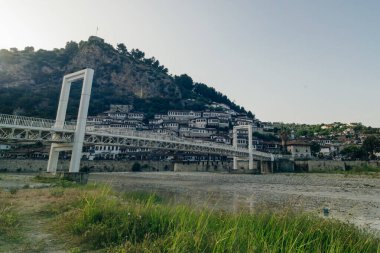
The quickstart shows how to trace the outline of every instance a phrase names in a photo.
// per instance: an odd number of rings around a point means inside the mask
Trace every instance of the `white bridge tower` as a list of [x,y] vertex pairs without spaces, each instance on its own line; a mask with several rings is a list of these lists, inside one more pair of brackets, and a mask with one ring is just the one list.
[[74,142],[71,144],[66,144],[52,143],[49,158],[47,169],[47,172],[56,173],[58,160],[60,151],[72,150],[69,172],[79,172],[80,162],[82,155],[83,141],[85,133],[88,110],[92,85],[94,70],[88,68],[83,70],[73,73],[64,76],[61,91],[54,129],[59,130],[63,130],[65,122],[67,108],[71,85],[74,82],[83,79],[82,89],[78,114],[74,137]]
[[[249,170],[252,170],[253,168],[253,153],[252,134],[253,132],[252,125],[243,125],[239,126],[234,126],[233,129],[233,147],[237,149],[238,145],[237,140],[237,131],[241,129],[247,129],[248,131],[248,148],[249,158],[248,156],[249,162]],[[233,168],[234,170],[238,169],[237,166],[238,157],[234,156],[233,159]]]

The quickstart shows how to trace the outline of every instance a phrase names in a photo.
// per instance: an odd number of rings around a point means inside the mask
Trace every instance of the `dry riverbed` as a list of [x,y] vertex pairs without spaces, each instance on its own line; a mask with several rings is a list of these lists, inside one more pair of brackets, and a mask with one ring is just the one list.
[[117,191],[134,191],[138,190],[156,192],[170,197],[177,202],[181,202],[197,206],[207,206],[212,208],[232,211],[247,210],[259,207],[278,208],[290,208],[302,211],[308,211],[322,215],[323,208],[329,208],[329,218],[335,218],[352,223],[380,234],[380,178],[369,175],[316,174],[279,174],[257,175],[239,175],[233,174],[170,172],[144,173],[125,173],[90,173],[90,182],[97,182],[110,183]]
[[[246,175],[211,173],[161,172],[151,173],[90,173],[89,183],[108,183],[116,190],[121,192],[136,191],[156,192],[174,202],[189,204],[195,207],[200,206],[231,211],[248,210],[259,208],[289,209],[312,212],[323,216],[322,212],[323,208],[329,208],[330,212],[328,218],[336,218],[370,230],[380,236],[380,177],[368,175],[316,174],[288,174]],[[6,242],[0,241],[0,252],[68,252],[74,247],[69,241],[57,235],[56,230],[52,225],[55,217],[43,214],[47,206],[69,198],[75,192],[75,188],[51,188],[52,184],[35,182],[34,178],[36,174],[9,174],[0,174],[0,203],[7,205],[18,214],[20,219],[19,224],[15,227],[15,231],[21,231],[19,240]]]

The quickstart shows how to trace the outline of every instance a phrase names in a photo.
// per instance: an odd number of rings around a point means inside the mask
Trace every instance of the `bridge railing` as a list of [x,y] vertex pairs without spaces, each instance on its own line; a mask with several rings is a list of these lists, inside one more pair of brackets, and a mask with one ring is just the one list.
[[154,133],[147,133],[140,131],[121,129],[113,129],[106,128],[102,129],[97,129],[90,132],[97,133],[106,133],[114,135],[125,136],[130,136],[143,138],[152,140],[163,141],[167,141],[179,143],[188,144],[207,147],[217,148],[227,150],[232,150],[236,151],[247,152],[247,149],[241,148],[235,148],[231,145],[224,144],[220,144],[213,142],[201,141],[189,139],[181,138],[180,137]]
[[[152,133],[148,133],[140,131],[131,130],[123,129],[116,129],[104,128],[102,129],[97,129],[90,132],[92,132],[100,134],[105,133],[118,136],[127,136],[145,138],[145,139],[161,141],[168,141],[178,143],[188,144],[198,146],[216,148],[229,151],[235,151],[244,153],[248,153],[248,149],[239,147],[233,147],[232,145],[224,144],[220,144],[213,142],[188,139],[162,134]],[[253,155],[269,158],[275,159],[277,155],[272,155],[272,154],[260,151],[253,150]]]
[[[0,125],[4,125],[17,127],[19,126],[33,128],[39,128],[48,129],[53,128],[55,124],[55,120],[38,118],[22,116],[14,115],[0,114]],[[75,123],[69,122],[65,122],[63,129],[68,130],[75,130]]]
[[[213,142],[203,141],[181,138],[180,137],[154,133],[148,133],[140,131],[131,130],[125,129],[114,129],[104,128],[102,129],[97,129],[87,132],[99,134],[105,133],[113,135],[138,137],[147,139],[152,140],[173,142],[181,144],[188,144],[203,147],[215,148],[227,151],[235,151],[244,153],[248,153],[247,149],[225,144],[220,144]],[[38,118],[14,115],[0,114],[0,125],[14,127],[25,127],[34,129],[53,130],[61,130],[63,129],[57,129],[54,127],[56,122],[54,120]],[[75,130],[76,124],[75,122],[65,122],[64,125],[63,130],[72,130],[71,131]],[[257,155],[265,157],[270,157],[271,155],[267,153],[258,151],[253,151],[254,155]]]

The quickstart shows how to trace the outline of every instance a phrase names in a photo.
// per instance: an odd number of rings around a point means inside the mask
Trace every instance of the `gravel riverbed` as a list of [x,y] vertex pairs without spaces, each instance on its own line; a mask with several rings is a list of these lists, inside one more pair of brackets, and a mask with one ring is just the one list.
[[290,208],[301,211],[309,211],[322,216],[322,208],[330,208],[328,218],[334,218],[355,224],[359,227],[369,229],[380,235],[380,178],[366,175],[320,174],[313,173],[307,174],[271,174],[265,175],[209,173],[203,172],[176,172],[138,173],[125,172],[121,173],[90,173],[89,182],[97,182],[110,183],[117,191],[144,191],[155,192],[169,196],[176,202],[185,203],[196,206],[206,206],[211,208],[231,211],[248,210],[259,207],[278,208]]

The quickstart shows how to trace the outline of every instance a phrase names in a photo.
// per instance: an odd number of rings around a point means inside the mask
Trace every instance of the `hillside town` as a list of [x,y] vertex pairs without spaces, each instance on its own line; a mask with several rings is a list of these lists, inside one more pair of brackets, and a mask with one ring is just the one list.
[[[87,117],[87,130],[118,131],[136,131],[146,134],[154,134],[186,138],[195,141],[218,143],[232,145],[233,126],[252,125],[253,129],[253,149],[260,151],[285,155],[298,160],[318,159],[349,160],[357,159],[357,148],[360,148],[368,136],[378,135],[378,129],[366,128],[359,123],[343,124],[344,123],[323,124],[313,128],[307,125],[286,124],[279,122],[263,122],[253,116],[250,117],[247,113],[238,113],[225,104],[215,102],[208,105],[206,110],[201,111],[185,110],[170,110],[166,113],[156,114],[149,118],[146,113],[134,109],[133,105],[124,105],[112,104],[108,110],[98,115]],[[84,147],[83,158],[91,160],[102,159],[118,160],[123,159],[132,160],[136,159],[167,160],[174,159],[188,161],[217,160],[229,159],[225,157],[209,156],[188,153],[160,151],[151,152],[147,148],[96,145]],[[0,147],[0,158],[21,158],[48,159],[48,148],[41,143],[26,144],[28,143],[14,145],[3,143]],[[238,135],[237,143],[239,147],[248,147],[248,139],[246,130],[238,130]],[[371,159],[376,159],[380,158],[380,153],[373,152]],[[63,153],[62,158],[66,158],[71,155]]]

